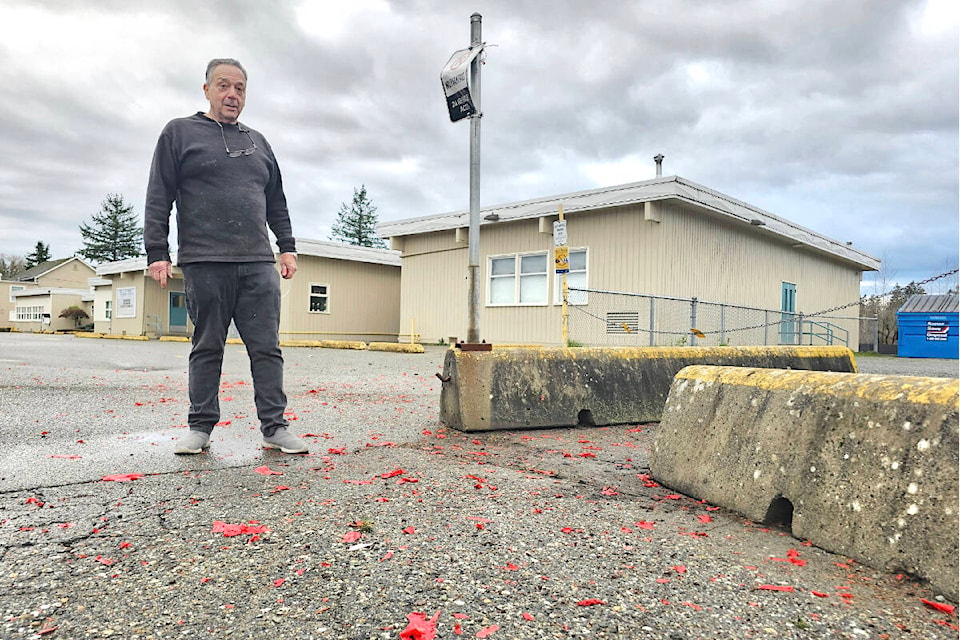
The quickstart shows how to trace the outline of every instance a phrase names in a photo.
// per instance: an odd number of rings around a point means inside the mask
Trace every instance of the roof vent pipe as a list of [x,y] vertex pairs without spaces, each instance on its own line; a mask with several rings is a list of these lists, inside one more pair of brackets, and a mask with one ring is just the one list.
[[663,154],[657,154],[654,158],[656,165],[656,177],[658,178],[662,177],[662,162],[664,158]]

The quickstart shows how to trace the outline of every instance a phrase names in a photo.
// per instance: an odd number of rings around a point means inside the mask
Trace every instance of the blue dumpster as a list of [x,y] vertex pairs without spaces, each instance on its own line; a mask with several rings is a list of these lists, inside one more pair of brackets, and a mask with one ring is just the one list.
[[960,348],[960,334],[958,334],[958,311],[960,311],[960,298],[956,295],[912,295],[897,312],[898,334],[898,356],[903,357],[958,359]]

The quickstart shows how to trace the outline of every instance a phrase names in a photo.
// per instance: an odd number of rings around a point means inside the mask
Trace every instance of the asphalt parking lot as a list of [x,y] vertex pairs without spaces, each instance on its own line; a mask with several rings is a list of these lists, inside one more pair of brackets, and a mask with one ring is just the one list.
[[[312,444],[308,457],[260,450],[248,366],[242,346],[228,346],[220,395],[223,414],[208,455],[172,456],[173,444],[185,429],[187,344],[83,339],[60,335],[0,334],[0,554],[0,638],[396,638],[422,617],[433,619],[437,638],[644,638],[678,640],[698,638],[957,638],[957,620],[948,601],[908,575],[878,572],[789,535],[660,487],[649,475],[645,462],[657,425],[466,434],[445,429],[437,419],[442,348],[419,354],[285,348],[290,427]],[[925,375],[957,375],[956,361],[918,362],[866,356],[857,363],[864,374],[898,366],[927,367]]]

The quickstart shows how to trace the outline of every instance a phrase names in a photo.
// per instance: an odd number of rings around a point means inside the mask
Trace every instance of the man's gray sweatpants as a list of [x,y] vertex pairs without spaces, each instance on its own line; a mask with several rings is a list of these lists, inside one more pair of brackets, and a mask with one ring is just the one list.
[[283,359],[279,345],[280,289],[279,273],[271,262],[232,263],[205,262],[182,265],[188,311],[194,326],[194,331],[189,359],[189,391],[190,407],[188,421],[189,429],[210,433],[220,418],[219,397],[221,371],[226,337],[232,319],[248,352],[253,381],[255,402],[264,437],[272,436],[277,428],[288,426],[283,415],[288,402],[283,389]]

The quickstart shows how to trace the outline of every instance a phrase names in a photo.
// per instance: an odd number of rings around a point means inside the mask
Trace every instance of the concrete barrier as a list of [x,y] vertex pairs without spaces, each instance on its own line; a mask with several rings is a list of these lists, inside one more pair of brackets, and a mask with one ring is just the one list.
[[951,379],[771,370],[748,368],[693,366],[680,370],[672,386],[650,459],[651,474],[657,481],[674,490],[738,512],[755,521],[786,523],[797,537],[882,570],[911,573],[926,579],[955,602],[958,597],[958,380]]
[[535,428],[559,426],[624,424],[659,421],[674,376],[683,367],[694,364],[706,364],[843,371],[856,371],[852,352],[845,347],[785,347],[516,348],[495,348],[491,351],[462,351],[454,348],[447,352],[443,366],[440,419],[449,426],[465,431]]

